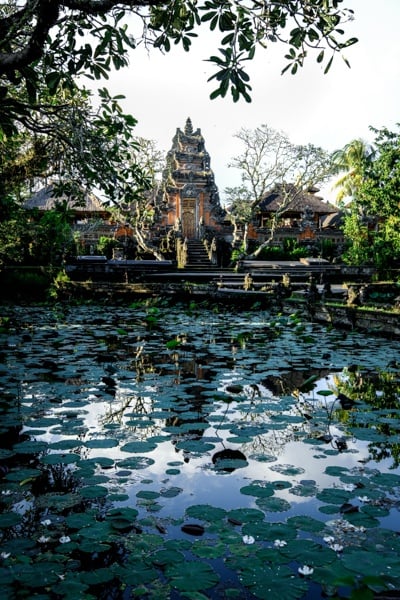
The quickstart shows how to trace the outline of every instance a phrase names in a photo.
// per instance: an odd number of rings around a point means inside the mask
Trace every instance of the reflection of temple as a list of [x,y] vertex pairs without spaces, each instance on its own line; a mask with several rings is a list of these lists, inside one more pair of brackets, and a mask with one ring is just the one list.
[[205,142],[200,130],[193,131],[191,119],[187,118],[184,131],[178,128],[172,142],[172,147],[167,156],[167,165],[163,175],[161,191],[164,208],[161,221],[161,226],[164,230],[173,229],[180,232],[185,239],[201,239],[206,236],[210,238],[222,232],[225,213],[221,207],[217,187],[214,180],[214,174],[210,167],[210,157],[205,148]]

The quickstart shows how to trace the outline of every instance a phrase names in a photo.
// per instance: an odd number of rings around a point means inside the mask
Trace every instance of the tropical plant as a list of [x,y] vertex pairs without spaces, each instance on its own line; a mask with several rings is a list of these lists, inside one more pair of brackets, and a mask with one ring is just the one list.
[[364,170],[369,160],[373,159],[373,148],[362,139],[355,139],[344,146],[344,148],[335,151],[332,155],[332,171],[334,175],[341,175],[339,179],[335,182],[334,187],[339,190],[337,200],[340,202],[346,198],[351,199],[356,199],[360,187],[363,181],[364,174]]
[[[398,131],[391,131],[386,128],[379,130],[371,127],[371,131],[375,134],[375,140],[368,152],[362,151],[365,145],[360,143],[354,144],[354,150],[353,159],[354,174],[352,178],[355,183],[352,188],[346,183],[344,189],[352,192],[352,200],[345,214],[344,232],[350,243],[349,248],[345,255],[344,259],[357,265],[368,261],[376,266],[381,276],[388,274],[388,270],[400,260],[400,217],[399,198],[400,178],[400,139]],[[349,144],[346,148],[350,150],[353,144]]]
[[99,254],[104,255],[109,259],[111,259],[113,254],[113,250],[117,247],[119,243],[117,239],[105,236],[101,236],[98,241],[97,245],[96,250]]

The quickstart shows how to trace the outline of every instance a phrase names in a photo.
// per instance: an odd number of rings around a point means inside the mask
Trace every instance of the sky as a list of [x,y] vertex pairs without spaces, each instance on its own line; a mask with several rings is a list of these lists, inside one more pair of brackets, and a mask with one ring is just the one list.
[[[328,74],[324,75],[322,66],[310,55],[304,67],[294,76],[289,73],[281,75],[286,47],[277,44],[268,50],[259,49],[248,69],[252,87],[252,103],[241,102],[233,103],[229,94],[223,99],[210,100],[209,95],[216,86],[206,80],[214,72],[212,66],[204,60],[218,49],[211,35],[204,31],[194,43],[193,49],[188,53],[175,46],[166,56],[155,50],[148,52],[139,47],[132,52],[129,67],[111,75],[107,88],[115,94],[123,94],[126,98],[121,103],[124,109],[138,120],[136,135],[155,141],[158,148],[166,153],[170,149],[177,127],[183,129],[187,118],[191,118],[194,129],[200,128],[211,159],[211,165],[222,202],[224,188],[240,185],[240,172],[227,166],[231,158],[241,152],[240,142],[233,135],[243,127],[253,129],[263,124],[285,133],[293,143],[318,145],[329,151],[338,149],[357,137],[371,142],[374,136],[369,127],[394,129],[400,121],[400,0],[346,0],[345,5],[355,11],[355,19],[345,25],[346,37],[357,37],[359,42],[343,52],[351,65],[350,70],[338,54]],[[321,194],[328,201],[334,201],[336,194],[330,184],[321,188]]]

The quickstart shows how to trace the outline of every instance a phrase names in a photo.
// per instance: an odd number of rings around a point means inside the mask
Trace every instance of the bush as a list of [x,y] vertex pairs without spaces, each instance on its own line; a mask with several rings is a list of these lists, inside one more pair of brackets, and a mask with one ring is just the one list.
[[52,281],[52,277],[51,272],[40,268],[28,267],[16,267],[5,270],[1,274],[0,281],[4,296],[13,298],[22,296],[28,300],[45,298],[47,292]]
[[96,250],[101,255],[105,255],[108,259],[112,259],[113,254],[113,250],[119,245],[119,241],[114,238],[107,237],[102,235],[99,239]]

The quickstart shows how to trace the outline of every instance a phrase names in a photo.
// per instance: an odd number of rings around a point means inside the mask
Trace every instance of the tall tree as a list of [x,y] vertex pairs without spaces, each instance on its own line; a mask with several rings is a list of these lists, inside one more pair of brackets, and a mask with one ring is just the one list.
[[338,190],[337,201],[342,201],[346,198],[351,199],[356,197],[363,180],[364,174],[364,170],[369,160],[373,159],[373,148],[362,139],[355,139],[348,143],[342,149],[335,151],[332,155],[332,173],[335,175],[340,175],[339,179],[335,182],[334,187]]
[[245,185],[240,186],[225,188],[224,193],[225,195],[226,209],[231,219],[234,228],[233,235],[232,245],[235,249],[236,245],[242,246],[243,249],[247,248],[247,239],[248,225],[251,220],[252,215],[251,198],[251,193]]
[[[355,264],[369,263],[374,264],[383,276],[386,270],[400,261],[400,124],[397,131],[391,131],[386,128],[378,129],[370,128],[375,135],[375,140],[362,160],[357,163],[358,169],[354,177],[356,184],[352,189],[352,201],[345,215],[345,222],[344,231],[351,244],[344,259]],[[362,153],[356,155],[363,157]]]
[[148,189],[142,188],[140,193],[137,194],[127,202],[119,203],[118,208],[116,212],[119,217],[128,222],[133,231],[135,240],[138,247],[141,252],[152,254],[159,260],[163,260],[164,256],[157,246],[152,242],[149,233],[149,228],[153,225],[159,214],[160,209],[158,191],[161,181],[161,176],[165,166],[165,153],[161,152],[158,148],[155,141],[136,136],[133,141],[134,142],[129,162],[134,168],[139,170],[149,183]]
[[[242,142],[243,152],[232,159],[229,166],[240,170],[242,182],[241,205],[233,204],[233,211],[239,205],[243,214],[243,199],[248,198],[250,210],[248,211],[249,221],[256,211],[259,204],[267,192],[276,187],[280,189],[281,200],[279,208],[272,217],[269,237],[265,241],[255,252],[252,256],[257,256],[274,238],[276,227],[279,220],[299,193],[325,180],[329,175],[330,158],[328,153],[321,148],[311,144],[305,145],[297,145],[292,143],[285,133],[276,130],[264,124],[253,130],[244,128],[234,135]],[[295,185],[285,185],[290,183]]]

